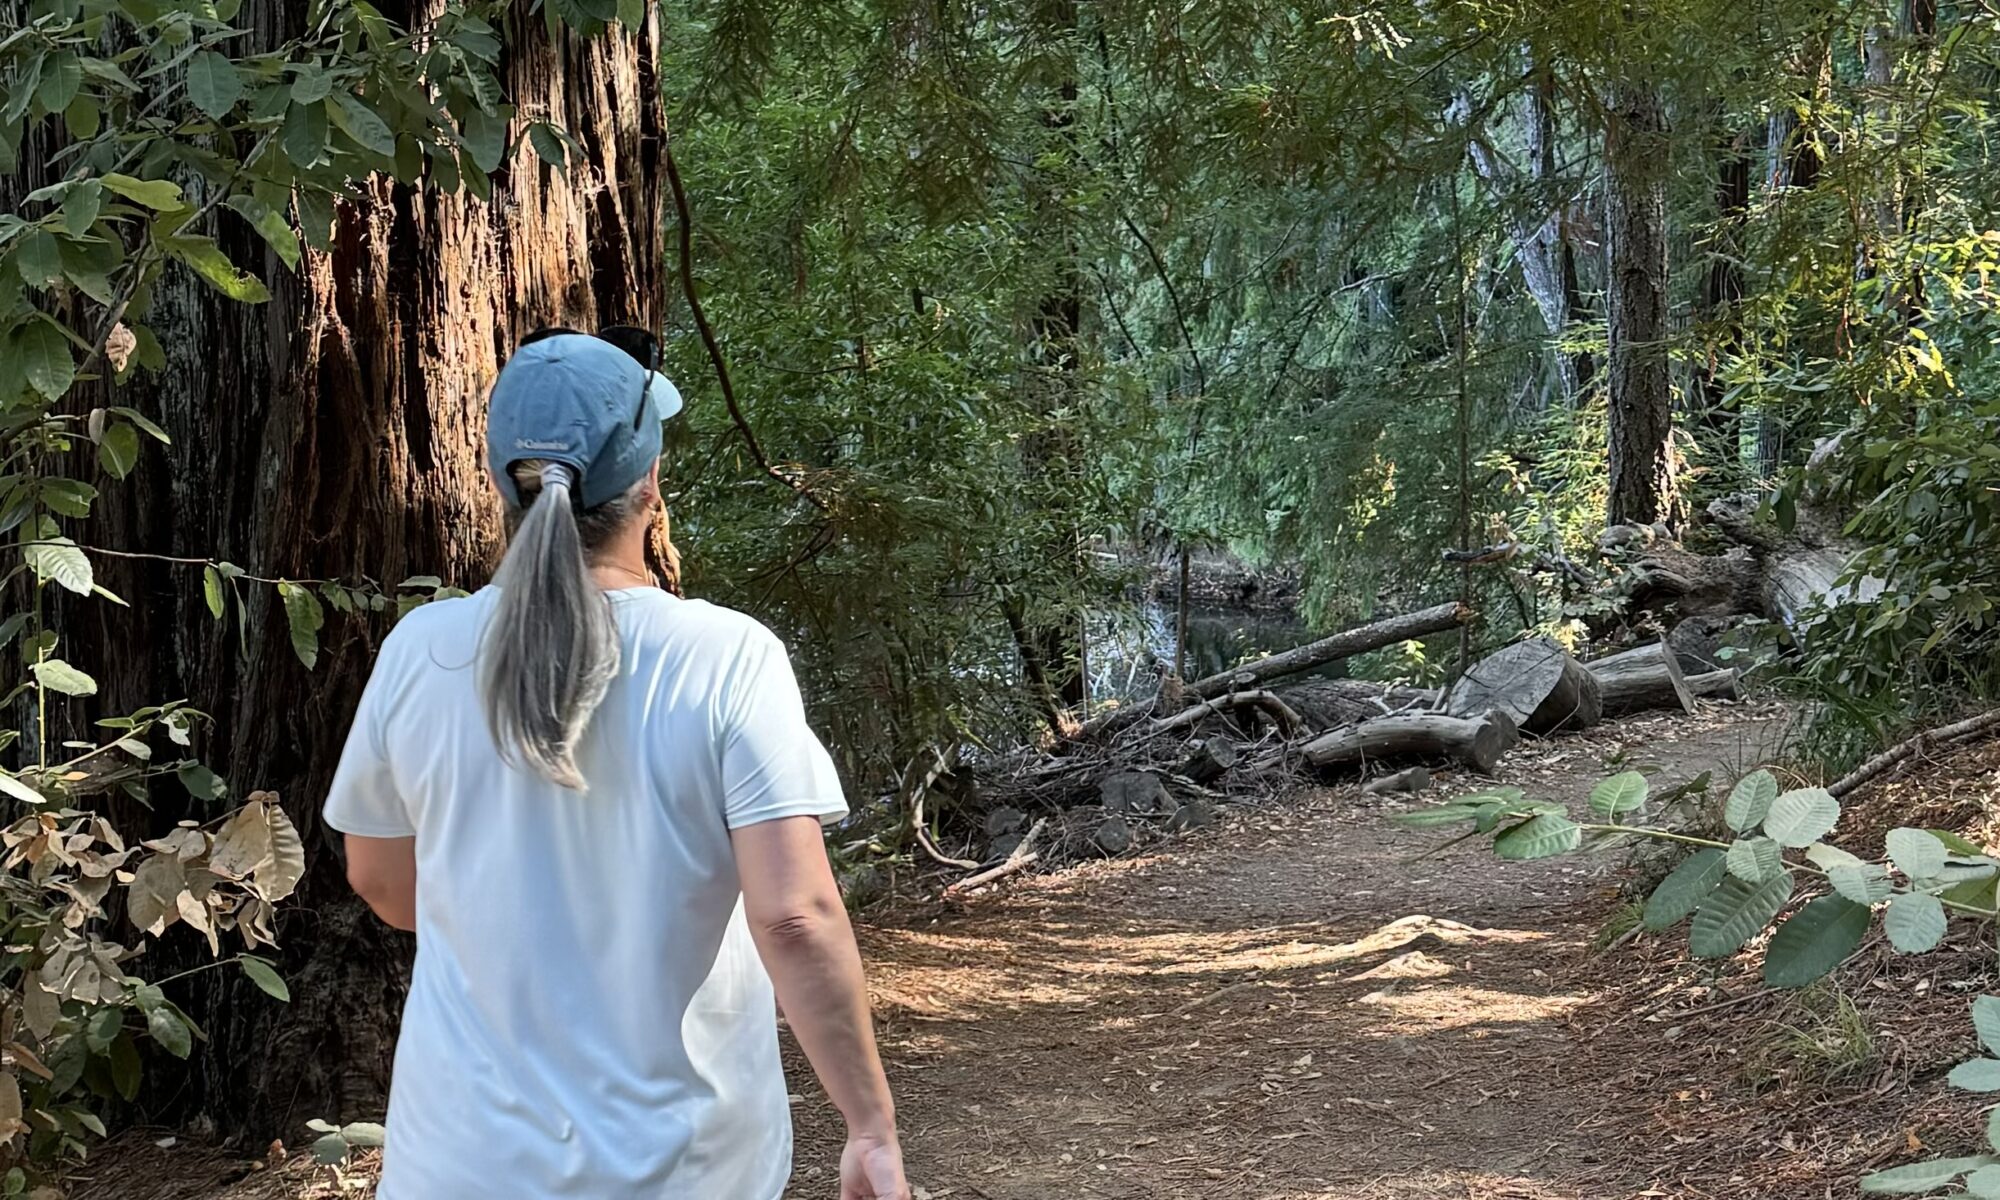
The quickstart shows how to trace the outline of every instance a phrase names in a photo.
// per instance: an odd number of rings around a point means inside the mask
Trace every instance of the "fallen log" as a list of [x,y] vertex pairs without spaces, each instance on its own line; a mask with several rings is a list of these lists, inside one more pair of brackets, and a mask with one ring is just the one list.
[[1493,710],[1504,712],[1520,730],[1536,734],[1591,727],[1601,718],[1601,695],[1596,677],[1552,639],[1538,638],[1512,644],[1473,665],[1452,687],[1445,711],[1455,716],[1473,718]]
[[[1454,602],[1375,621],[1187,684],[1183,694],[1203,701],[1270,680],[1313,669],[1366,652],[1449,630],[1472,619],[1471,608]],[[1136,704],[1112,710],[1084,722],[1074,736],[1083,739],[1102,737],[1151,716],[1152,704]]]
[[1685,676],[1676,655],[1666,643],[1655,643],[1583,664],[1599,682],[1602,715],[1607,718],[1647,710],[1676,708],[1692,712],[1697,698],[1740,699],[1736,671],[1725,669]]
[[1168,732],[1193,726],[1207,716],[1226,709],[1247,707],[1265,713],[1279,729],[1283,737],[1296,737],[1305,728],[1302,719],[1284,700],[1269,690],[1258,689],[1249,691],[1230,692],[1202,702],[1172,716],[1155,721],[1148,727],[1147,736]]
[[1300,716],[1308,727],[1319,730],[1331,729],[1376,717],[1414,710],[1429,711],[1438,709],[1441,698],[1439,691],[1380,684],[1358,680],[1332,680],[1314,679],[1287,684],[1279,694]]
[[1995,709],[1955,723],[1920,732],[1866,761],[1828,787],[1827,791],[1838,799],[1891,770],[1929,745],[1964,740],[2000,726],[2000,709]]
[[1305,744],[1299,751],[1309,765],[1322,769],[1386,758],[1454,758],[1481,773],[1491,775],[1504,754],[1518,742],[1518,730],[1506,712],[1496,710],[1475,718],[1428,713],[1413,713],[1376,718],[1323,734]]

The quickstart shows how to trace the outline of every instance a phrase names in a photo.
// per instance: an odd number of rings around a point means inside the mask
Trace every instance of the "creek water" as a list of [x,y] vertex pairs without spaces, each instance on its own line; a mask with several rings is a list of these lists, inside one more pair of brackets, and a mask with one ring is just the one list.
[[[1157,686],[1156,663],[1171,663],[1174,653],[1176,612],[1171,604],[1152,603],[1100,615],[1090,628],[1089,660],[1093,700],[1132,700],[1153,696]],[[1289,616],[1197,607],[1190,609],[1187,678],[1194,679],[1216,674],[1245,661],[1310,642],[1321,634]],[[1334,663],[1306,677],[1338,678],[1344,676],[1344,663]]]

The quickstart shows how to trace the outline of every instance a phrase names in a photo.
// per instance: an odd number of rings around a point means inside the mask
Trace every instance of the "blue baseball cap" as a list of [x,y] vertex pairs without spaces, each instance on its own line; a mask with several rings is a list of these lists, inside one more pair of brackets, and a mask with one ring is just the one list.
[[510,471],[516,462],[535,460],[564,463],[576,471],[581,508],[591,510],[624,494],[651,468],[661,454],[663,421],[680,410],[683,401],[673,384],[609,341],[585,333],[562,333],[521,346],[502,369],[490,395],[487,435],[489,467],[504,495],[515,505],[522,503]]

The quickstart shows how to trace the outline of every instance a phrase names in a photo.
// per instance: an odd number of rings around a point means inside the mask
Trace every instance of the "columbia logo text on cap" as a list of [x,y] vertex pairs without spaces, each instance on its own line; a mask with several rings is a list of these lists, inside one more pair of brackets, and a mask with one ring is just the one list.
[[516,449],[525,450],[551,452],[569,452],[572,448],[570,443],[562,441],[549,441],[517,438],[514,444]]

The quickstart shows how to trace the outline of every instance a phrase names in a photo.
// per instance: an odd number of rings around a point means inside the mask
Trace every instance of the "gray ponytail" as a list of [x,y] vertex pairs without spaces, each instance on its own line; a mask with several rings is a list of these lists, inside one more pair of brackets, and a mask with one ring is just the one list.
[[504,758],[566,788],[584,791],[587,786],[574,759],[577,744],[619,667],[619,639],[608,599],[594,583],[587,556],[635,515],[639,488],[594,510],[578,514],[572,503],[574,476],[568,466],[531,460],[514,464],[510,472],[526,507],[509,509],[510,545],[494,580],[500,595],[480,651],[478,683],[490,731]]

